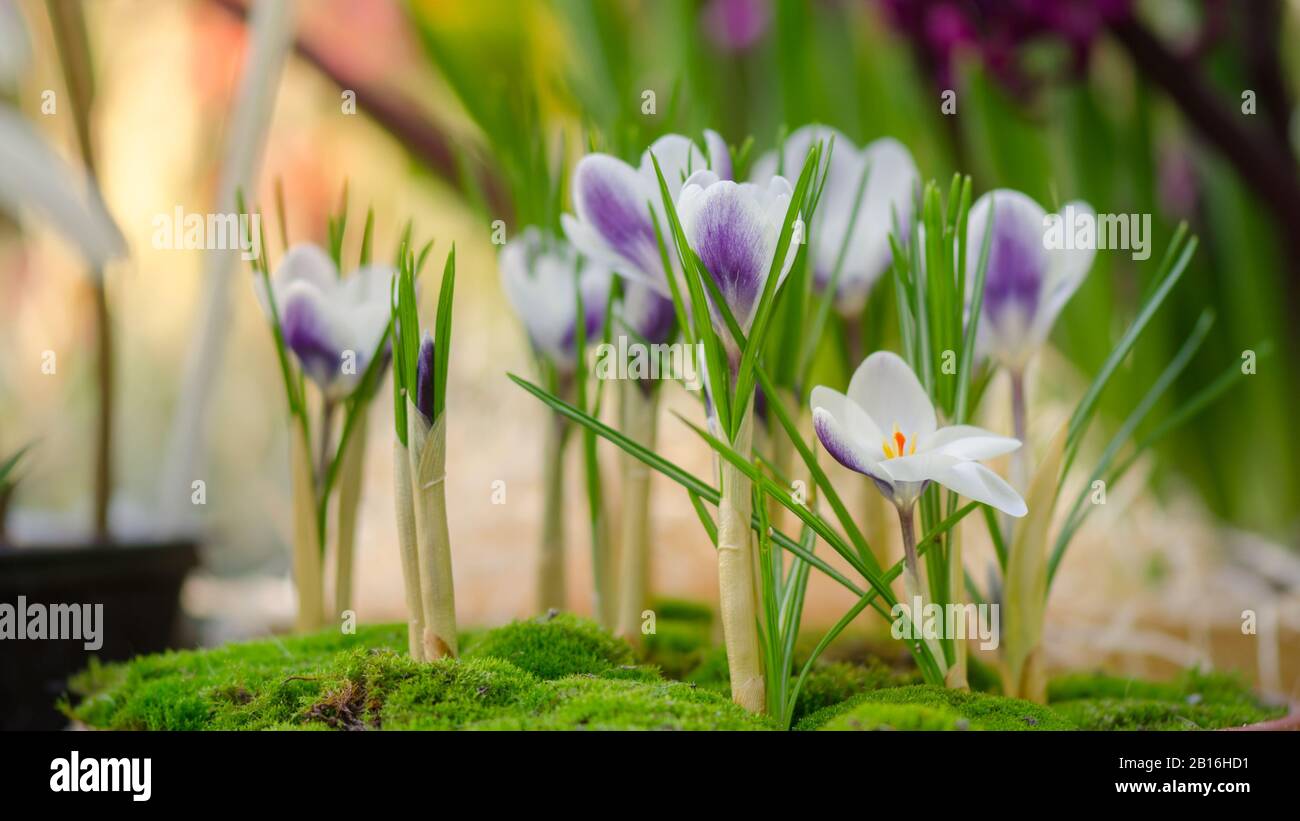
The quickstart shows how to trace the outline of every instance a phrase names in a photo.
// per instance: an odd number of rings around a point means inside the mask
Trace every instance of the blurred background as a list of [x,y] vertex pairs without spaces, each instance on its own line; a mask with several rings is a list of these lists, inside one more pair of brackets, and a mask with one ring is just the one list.
[[[1300,436],[1293,423],[1300,386],[1291,364],[1300,348],[1299,2],[1011,0],[476,0],[316,0],[299,3],[284,68],[259,78],[271,106],[248,198],[270,211],[275,180],[282,180],[290,241],[325,241],[326,221],[347,185],[356,227],[374,206],[376,249],[392,249],[408,217],[439,263],[454,240],[459,268],[449,404],[448,495],[460,623],[484,626],[531,614],[541,501],[541,406],[505,379],[532,368],[525,338],[502,296],[490,232],[496,219],[513,231],[557,218],[548,182],[590,144],[632,160],[658,134],[715,128],[733,145],[768,151],[785,131],[813,121],[835,126],[859,144],[887,135],[906,143],[926,179],[970,173],[976,191],[1017,187],[1046,205],[1084,198],[1099,212],[1153,214],[1153,259],[1136,263],[1127,252],[1101,252],[1031,376],[1032,429],[1045,433],[1065,417],[1135,311],[1178,221],[1187,220],[1202,242],[1192,266],[1104,397],[1098,450],[1164,367],[1208,304],[1219,317],[1213,333],[1166,400],[1173,408],[1249,350],[1260,351],[1259,370],[1161,444],[1092,517],[1067,556],[1050,603],[1047,646],[1052,664],[1156,675],[1199,662],[1240,671],[1267,688],[1300,696]],[[250,41],[240,0],[108,0],[82,4],[96,90],[89,117],[100,189],[131,250],[104,273],[113,349],[113,466],[108,528],[117,542],[150,541],[195,479],[206,483],[206,503],[185,512],[201,557],[180,597],[197,641],[206,644],[267,633],[293,621],[286,409],[272,342],[243,264],[230,266],[213,358],[204,360],[202,423],[192,431],[177,423],[213,292],[204,252],[154,248],[155,215],[217,210]],[[5,543],[29,546],[93,541],[98,362],[95,290],[79,257],[39,220],[0,218],[0,458],[32,441],[16,481],[0,498]],[[404,612],[392,511],[390,402],[374,403],[358,537],[357,603],[362,621],[399,620]],[[683,491],[656,477],[653,588],[663,596],[715,599],[715,558]],[[6,99],[71,163],[80,163],[71,105],[43,114],[42,92],[67,92],[45,2],[14,2],[30,45],[30,63]],[[589,561],[578,449],[572,448],[568,516],[571,606],[590,611]],[[703,475],[710,458],[668,411],[699,415],[695,398],[671,387],[660,424],[663,453]],[[827,627],[852,603],[841,588],[814,577],[806,622]],[[1004,387],[992,387],[982,422],[1007,429]],[[865,494],[860,477],[835,469],[836,485]],[[1243,610],[1257,613],[1258,635],[1242,635]],[[944,91],[955,90],[955,114],[940,113]],[[344,256],[355,259],[361,231],[351,231]],[[492,504],[495,481],[505,481],[506,504]],[[871,338],[889,346],[888,318]],[[47,350],[58,358],[54,374],[41,370]]]

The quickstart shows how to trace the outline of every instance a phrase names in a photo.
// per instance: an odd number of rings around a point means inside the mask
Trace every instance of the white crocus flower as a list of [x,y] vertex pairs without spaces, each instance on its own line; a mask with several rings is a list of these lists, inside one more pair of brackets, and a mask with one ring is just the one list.
[[585,337],[589,342],[601,334],[613,273],[607,265],[591,259],[584,260],[580,269],[578,251],[564,239],[547,235],[531,225],[503,248],[499,256],[500,275],[508,301],[525,326],[534,349],[552,361],[562,373],[572,373],[577,363],[577,297],[575,288],[581,288]]
[[[774,176],[760,183],[737,183],[723,179],[712,171],[700,171],[691,175],[683,185],[676,206],[686,240],[714,282],[742,331],[748,333],[752,325],[775,258],[780,235],[791,203],[792,187],[784,177]],[[776,273],[778,277],[777,288],[790,271],[798,251],[798,243],[792,240],[786,250],[786,256]],[[713,322],[730,348],[735,344],[716,309]],[[796,218],[794,239],[803,231],[801,219]]]
[[778,173],[797,176],[811,147],[819,141],[828,146],[834,139],[825,189],[810,231],[808,258],[816,287],[820,290],[828,286],[838,263],[840,269],[833,302],[840,315],[853,318],[860,314],[871,289],[891,263],[892,255],[888,237],[893,229],[895,215],[900,226],[910,225],[914,191],[921,178],[908,148],[893,138],[881,138],[859,149],[842,133],[826,126],[808,125],[794,131],[784,140],[779,157],[777,150],[766,153],[755,162],[750,178],[759,183]]
[[[364,267],[342,278],[331,258],[318,245],[305,243],[292,246],[271,276],[271,286],[286,346],[294,353],[305,374],[315,382],[329,401],[346,398],[358,385],[387,330],[390,314],[391,283],[396,271],[390,266],[374,265]],[[262,280],[256,279],[255,289],[264,312],[270,312]]]
[[[976,271],[992,208],[993,223],[977,339],[977,352],[990,357],[1013,372],[1022,372],[1032,355],[1043,346],[1062,309],[1081,285],[1095,258],[1095,249],[1048,248],[1045,239],[1052,219],[1061,219],[1062,215],[1050,215],[1031,197],[1012,189],[998,189],[982,195],[972,206],[968,222],[967,271]],[[1093,211],[1087,203],[1071,202],[1062,211],[1091,216]],[[967,276],[968,288],[973,289],[974,276]]]
[[823,386],[814,387],[811,396],[814,427],[823,446],[841,464],[872,479],[880,490],[902,510],[909,510],[931,481],[955,492],[1019,518],[1027,513],[1025,502],[1009,484],[978,461],[1015,451],[1022,443],[967,424],[938,428],[934,407],[912,370],[901,358],[890,352],[875,352],[863,362],[852,377],[847,395]]

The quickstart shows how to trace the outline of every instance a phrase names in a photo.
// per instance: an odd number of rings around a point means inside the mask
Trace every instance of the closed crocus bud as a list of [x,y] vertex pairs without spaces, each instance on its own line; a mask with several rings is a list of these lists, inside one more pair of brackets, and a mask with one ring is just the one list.
[[[1057,317],[1083,281],[1094,260],[1095,250],[1047,246],[1051,220],[1065,218],[1061,215],[1050,215],[1036,202],[1025,194],[1007,188],[984,193],[972,206],[968,223],[967,270],[974,273],[992,214],[992,226],[980,320],[977,335],[977,353],[988,356],[1013,371],[1022,371],[1030,358],[1045,343]],[[1073,202],[1063,208],[1064,214],[1092,216],[1092,208],[1085,203]],[[1073,226],[1067,223],[1064,230],[1073,232]],[[973,289],[973,274],[966,279]]]
[[603,263],[624,277],[641,282],[667,299],[671,294],[655,229],[656,218],[667,243],[671,241],[654,163],[657,159],[671,198],[675,203],[685,179],[698,170],[713,170],[722,180],[733,177],[730,153],[723,138],[714,131],[705,131],[707,154],[688,138],[680,135],[666,135],[655,141],[643,154],[636,168],[611,155],[596,153],[585,156],[576,166],[572,181],[575,215],[564,214],[562,220],[565,234],[584,256]]
[[417,363],[417,396],[416,405],[419,410],[429,422],[433,422],[434,408],[434,396],[436,364],[435,359],[435,343],[430,333],[426,330],[421,341]]
[[[775,176],[761,183],[737,183],[721,179],[709,170],[694,173],[685,183],[676,205],[686,239],[717,286],[743,333],[750,330],[771,269],[792,195],[792,189],[785,177]],[[777,269],[778,285],[790,271],[798,250],[798,242],[791,241],[785,259]],[[728,344],[732,344],[726,325],[715,310],[714,324]],[[796,221],[796,237],[801,229]]]
[[609,267],[593,259],[581,260],[573,246],[562,238],[547,235],[531,225],[502,249],[499,259],[503,287],[510,304],[525,326],[534,349],[552,361],[562,373],[572,373],[576,366],[577,317],[577,289],[581,290],[585,336],[591,341],[601,334],[612,277]]
[[910,225],[913,207],[913,193],[921,178],[908,149],[895,139],[881,138],[859,150],[845,135],[827,126],[809,125],[792,132],[783,143],[780,155],[774,150],[756,160],[751,178],[760,183],[779,173],[792,178],[799,174],[810,148],[819,141],[827,145],[834,139],[825,189],[810,231],[808,253],[815,284],[820,291],[829,284],[838,262],[840,269],[833,303],[839,313],[850,317],[860,313],[872,287],[891,264],[892,254],[888,238],[893,229],[895,216],[900,227]]
[[[386,331],[390,317],[390,288],[394,270],[385,266],[366,266],[341,279],[330,257],[319,246],[302,243],[291,248],[271,276],[271,286],[285,341],[306,374],[330,401],[338,401],[350,395],[360,382]],[[262,281],[257,279],[254,287],[265,312],[270,311]]]

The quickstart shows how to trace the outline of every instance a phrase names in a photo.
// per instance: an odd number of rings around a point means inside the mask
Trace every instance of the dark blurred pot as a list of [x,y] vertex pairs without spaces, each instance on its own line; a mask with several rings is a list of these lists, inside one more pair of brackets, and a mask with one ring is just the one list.
[[93,655],[101,661],[118,661],[187,644],[180,622],[179,593],[184,578],[198,563],[197,544],[187,541],[155,543],[11,548],[0,544],[0,602],[16,606],[20,595],[30,604],[103,604],[100,649],[86,650],[81,640],[0,640],[0,730],[58,729],[68,722],[53,706],[65,690],[67,677],[85,668]]

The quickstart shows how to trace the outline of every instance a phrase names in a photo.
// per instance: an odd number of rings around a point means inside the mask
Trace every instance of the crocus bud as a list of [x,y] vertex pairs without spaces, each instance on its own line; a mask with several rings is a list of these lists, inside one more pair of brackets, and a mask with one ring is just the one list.
[[432,422],[434,414],[435,350],[435,343],[429,332],[425,331],[421,343],[417,363],[417,391],[416,404],[418,409],[428,421]]

